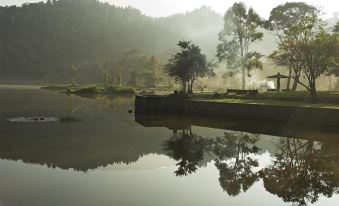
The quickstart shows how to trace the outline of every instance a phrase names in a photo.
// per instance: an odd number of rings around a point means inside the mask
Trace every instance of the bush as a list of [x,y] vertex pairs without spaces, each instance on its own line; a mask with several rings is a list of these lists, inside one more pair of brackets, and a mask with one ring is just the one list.
[[98,93],[98,91],[97,87],[93,86],[91,87],[86,87],[71,91],[70,93],[77,94],[89,94]]

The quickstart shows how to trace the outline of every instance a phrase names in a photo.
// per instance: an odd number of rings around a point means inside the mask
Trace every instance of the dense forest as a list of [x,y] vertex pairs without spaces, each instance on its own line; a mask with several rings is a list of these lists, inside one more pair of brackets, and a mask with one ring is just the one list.
[[143,57],[144,63],[154,55],[161,59],[167,60],[176,47],[176,41],[183,39],[190,39],[200,44],[206,54],[213,56],[217,42],[217,34],[223,26],[222,16],[214,12],[209,7],[203,7],[190,13],[174,15],[166,18],[154,18],[143,15],[139,10],[130,7],[124,8],[92,0],[53,0],[45,2],[25,4],[21,6],[0,7],[0,82],[5,83],[61,83],[70,82],[74,76],[72,68],[77,67],[77,79],[83,83],[98,82],[102,77],[103,70],[110,70],[119,59],[131,53]]
[[[21,6],[14,6],[0,7],[0,84],[61,84],[76,81],[82,84],[103,82],[110,83],[124,83],[132,85],[143,84],[151,87],[155,82],[155,76],[165,78],[164,74],[159,74],[169,58],[178,50],[176,43],[181,40],[188,40],[198,45],[210,61],[216,59],[219,32],[224,29],[224,22],[223,15],[216,13],[210,8],[205,6],[187,13],[158,18],[149,17],[132,7],[120,7],[95,0],[50,0],[39,3],[28,3]],[[278,43],[272,33],[262,28],[257,28],[264,34],[262,40],[253,42],[251,48],[267,57],[277,48]],[[233,81],[241,81],[235,78],[226,81],[222,79],[233,76],[232,72],[221,69],[218,76],[223,78],[206,83],[212,86],[229,84],[238,85]],[[265,70],[261,71],[263,77],[276,72],[274,66],[263,57]],[[333,27],[339,17],[327,20],[329,29]],[[218,68],[226,68],[225,64],[220,64]],[[161,82],[166,85],[166,80]]]

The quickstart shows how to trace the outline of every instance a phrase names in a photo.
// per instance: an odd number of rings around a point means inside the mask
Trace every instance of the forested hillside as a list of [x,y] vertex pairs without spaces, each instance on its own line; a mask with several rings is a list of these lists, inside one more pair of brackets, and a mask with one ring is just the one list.
[[201,43],[201,47],[208,55],[213,55],[217,41],[217,34],[222,26],[222,16],[212,12],[209,8],[205,7],[190,13],[163,18],[153,18],[143,15],[140,11],[133,8],[123,8],[103,3],[93,0],[53,0],[46,3],[25,4],[20,7],[13,6],[9,7],[0,7],[0,83],[42,83],[46,82],[53,83],[62,83],[70,81],[72,73],[72,65],[76,65],[80,82],[94,82],[101,78],[103,66],[110,62],[115,62],[125,53],[133,49],[138,49],[149,56],[154,55],[165,60],[171,54],[178,40],[187,39]]

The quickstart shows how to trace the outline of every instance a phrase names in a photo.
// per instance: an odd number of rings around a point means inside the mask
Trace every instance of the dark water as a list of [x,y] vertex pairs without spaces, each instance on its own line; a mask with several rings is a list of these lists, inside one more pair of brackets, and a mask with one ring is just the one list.
[[[134,108],[132,96],[94,96],[88,97],[70,96],[32,88],[8,88],[0,87],[0,206],[23,205],[27,206],[52,205],[74,206],[99,205],[228,205],[310,205],[335,206],[339,204],[339,138],[336,128],[321,128],[265,123],[224,120],[209,120],[198,118],[160,117],[136,117],[127,111]],[[11,122],[7,119],[33,116],[57,117],[56,122]]]

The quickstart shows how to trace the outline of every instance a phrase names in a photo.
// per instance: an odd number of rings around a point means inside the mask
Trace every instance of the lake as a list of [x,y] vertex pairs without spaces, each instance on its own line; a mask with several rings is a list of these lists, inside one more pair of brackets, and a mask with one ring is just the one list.
[[[214,120],[195,117],[185,117],[154,116],[134,117],[134,96],[78,96],[56,93],[39,89],[35,87],[17,87],[1,86],[0,94],[0,206],[57,206],[129,205],[161,206],[195,205],[256,205],[260,206],[301,205],[337,206],[339,201],[339,133],[336,128],[318,128],[313,126],[283,125],[234,120]],[[55,118],[55,121],[42,121],[31,119],[32,117]],[[33,121],[9,121],[14,118]]]

